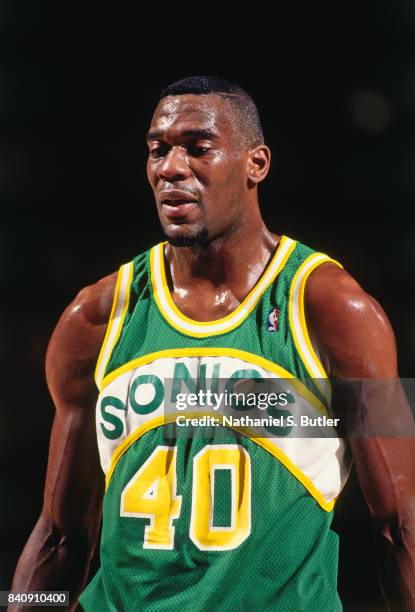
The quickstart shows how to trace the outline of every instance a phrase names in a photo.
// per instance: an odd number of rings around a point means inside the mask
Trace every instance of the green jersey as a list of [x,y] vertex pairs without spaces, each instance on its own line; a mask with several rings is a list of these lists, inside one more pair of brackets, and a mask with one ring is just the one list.
[[[334,503],[347,477],[348,469],[344,442],[338,436],[298,437],[295,433],[296,410],[301,408],[311,415],[327,415],[330,392],[326,373],[309,339],[304,314],[304,291],[308,275],[318,266],[332,259],[284,236],[256,285],[233,313],[221,319],[202,323],[184,316],[172,301],[167,281],[163,242],[120,268],[112,311],[95,373],[99,391],[96,418],[99,452],[106,479],[99,570],[79,599],[84,610],[163,612],[249,610],[253,608],[277,611],[318,610],[330,612],[342,609],[337,592],[338,537],[330,528]],[[232,391],[241,380],[257,381],[265,379],[280,380],[296,389],[301,400],[284,407],[293,418],[288,427],[261,426],[255,434],[237,419],[229,425],[224,417],[202,429],[202,412],[183,428],[170,408],[186,393]],[[285,410],[268,406],[264,413],[275,416]],[[180,419],[187,419],[188,411],[183,409]]]

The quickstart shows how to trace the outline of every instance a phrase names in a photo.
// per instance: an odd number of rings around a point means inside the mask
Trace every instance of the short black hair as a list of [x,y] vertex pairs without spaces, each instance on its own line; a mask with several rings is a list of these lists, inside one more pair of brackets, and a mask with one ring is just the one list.
[[190,76],[182,79],[169,85],[162,90],[160,94],[160,100],[168,96],[191,94],[205,95],[212,94],[216,94],[227,99],[232,107],[236,123],[238,133],[241,137],[241,145],[245,148],[264,143],[264,138],[260,120],[257,108],[252,98],[242,87],[237,84],[218,77],[210,76]]

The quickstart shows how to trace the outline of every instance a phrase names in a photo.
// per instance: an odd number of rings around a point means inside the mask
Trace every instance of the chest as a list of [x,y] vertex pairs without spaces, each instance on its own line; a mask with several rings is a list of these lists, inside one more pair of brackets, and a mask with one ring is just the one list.
[[171,298],[177,309],[185,316],[196,321],[213,321],[230,315],[241,304],[241,300],[237,297],[230,287],[224,285],[213,288],[208,288],[201,286],[196,286],[184,289],[170,291]]

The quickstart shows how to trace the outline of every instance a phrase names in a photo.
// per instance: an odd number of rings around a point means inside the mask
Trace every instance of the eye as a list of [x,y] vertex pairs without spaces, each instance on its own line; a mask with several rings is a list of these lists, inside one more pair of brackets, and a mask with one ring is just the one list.
[[155,158],[160,158],[166,155],[168,151],[168,147],[164,145],[158,145],[151,147],[149,153],[150,157]]
[[194,157],[198,157],[206,154],[210,152],[212,148],[208,145],[204,145],[193,143],[192,143],[187,146],[188,153]]

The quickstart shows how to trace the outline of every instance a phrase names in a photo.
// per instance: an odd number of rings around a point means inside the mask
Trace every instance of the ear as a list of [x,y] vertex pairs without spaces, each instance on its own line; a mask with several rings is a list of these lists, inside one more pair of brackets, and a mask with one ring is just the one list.
[[253,185],[256,185],[264,179],[268,173],[271,159],[271,152],[268,146],[263,144],[253,147],[249,152],[247,162],[247,173],[249,182]]

